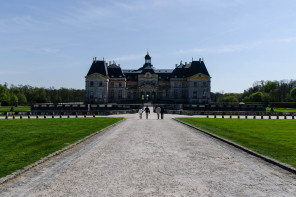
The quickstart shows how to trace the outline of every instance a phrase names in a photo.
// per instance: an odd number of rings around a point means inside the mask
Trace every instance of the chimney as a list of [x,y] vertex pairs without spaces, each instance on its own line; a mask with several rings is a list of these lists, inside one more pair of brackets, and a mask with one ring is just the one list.
[[111,65],[111,61],[109,61],[109,65]]
[[187,62],[185,62],[186,67],[187,66]]
[[199,58],[199,62],[201,63],[201,58]]
[[178,66],[176,63],[175,65],[176,69]]
[[120,64],[118,64],[118,67],[120,67]]
[[94,57],[94,62],[98,61],[97,60],[97,57]]

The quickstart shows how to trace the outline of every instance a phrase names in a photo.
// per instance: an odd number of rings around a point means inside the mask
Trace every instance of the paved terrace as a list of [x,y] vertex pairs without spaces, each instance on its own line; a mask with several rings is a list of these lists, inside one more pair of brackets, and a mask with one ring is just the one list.
[[173,120],[176,115],[165,115],[165,120],[156,120],[156,114],[152,113],[149,119],[139,120],[137,115],[115,115],[126,117],[125,121],[106,132],[98,135],[68,151],[35,168],[14,180],[0,186],[0,196],[277,196],[296,196],[296,176],[282,169],[268,163],[201,133],[197,133],[193,130]]

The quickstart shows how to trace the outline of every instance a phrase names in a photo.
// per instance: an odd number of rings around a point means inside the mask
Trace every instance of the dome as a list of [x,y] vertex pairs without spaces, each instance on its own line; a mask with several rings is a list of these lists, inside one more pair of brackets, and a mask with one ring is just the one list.
[[145,59],[151,59],[150,54],[149,56],[149,52],[147,52],[147,56],[146,54]]

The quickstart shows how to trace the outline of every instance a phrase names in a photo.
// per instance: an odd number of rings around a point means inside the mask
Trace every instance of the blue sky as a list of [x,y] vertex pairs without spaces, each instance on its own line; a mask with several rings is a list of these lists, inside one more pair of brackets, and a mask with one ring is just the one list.
[[196,60],[203,57],[212,79],[212,92],[241,92],[251,86],[255,81],[266,80],[296,79],[296,0],[144,0],[110,0],[106,1],[98,0],[53,0],[49,1],[35,0],[0,0],[0,83],[29,85],[40,87],[61,87],[82,89],[85,85],[85,78],[94,57],[111,61],[115,60],[123,69],[137,69],[143,65],[147,49],[152,57],[152,64],[159,69],[173,69],[175,64],[181,61],[189,62],[192,58]]

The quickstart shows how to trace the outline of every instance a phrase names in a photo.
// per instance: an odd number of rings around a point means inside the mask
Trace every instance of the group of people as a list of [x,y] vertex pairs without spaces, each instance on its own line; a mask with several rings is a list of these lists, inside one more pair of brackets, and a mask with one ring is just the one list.
[[[149,113],[150,115],[150,110],[147,105],[145,109],[140,108],[138,112],[139,114],[139,118],[142,119],[142,115],[145,111],[146,117],[147,120],[148,118]],[[162,120],[164,117],[164,109],[161,105],[160,107],[158,106],[155,110],[155,112],[157,113],[157,117],[159,120],[160,116]]]

